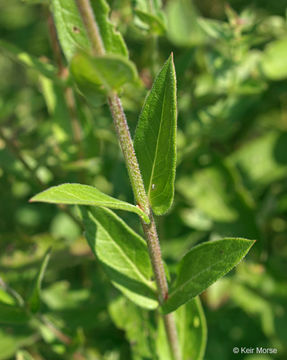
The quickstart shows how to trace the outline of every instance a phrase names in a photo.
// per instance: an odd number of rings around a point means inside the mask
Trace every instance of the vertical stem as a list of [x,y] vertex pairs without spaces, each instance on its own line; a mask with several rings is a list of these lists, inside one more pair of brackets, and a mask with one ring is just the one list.
[[[164,301],[168,298],[168,285],[165,273],[158,236],[155,223],[149,202],[145,189],[138,162],[129,130],[125,114],[119,98],[117,94],[111,93],[108,97],[108,101],[114,122],[121,148],[123,153],[136,202],[139,207],[148,214],[150,220],[149,224],[142,222],[143,229],[146,237],[149,254],[152,265],[157,287],[159,303],[162,305]],[[94,17],[92,8],[89,0],[76,0],[77,4],[93,48],[94,53],[98,55],[103,55],[105,51],[97,24]],[[172,356],[174,360],[181,360],[177,331],[173,314],[163,315],[164,324]]]
[[100,55],[104,55],[105,51],[104,45],[101,37],[97,23],[94,17],[93,9],[92,8],[89,0],[76,0],[81,16],[88,34],[88,36],[91,42],[92,48],[95,54]]
[[130,134],[125,114],[123,109],[119,98],[115,93],[109,96],[108,100],[110,108],[114,121],[115,126],[126,164],[128,170],[129,176],[137,205],[144,211],[149,215],[150,211],[148,200],[142,179],[132,140]]

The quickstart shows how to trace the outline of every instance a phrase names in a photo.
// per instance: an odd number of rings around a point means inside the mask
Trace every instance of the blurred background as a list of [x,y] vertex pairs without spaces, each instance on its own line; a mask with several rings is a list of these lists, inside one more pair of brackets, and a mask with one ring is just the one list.
[[[208,325],[206,360],[283,360],[287,358],[287,81],[287,35],[286,0],[232,0],[228,3],[220,0],[166,0],[154,21],[146,22],[134,8],[145,10],[145,1],[109,1],[112,10],[111,18],[123,35],[142,82],[125,88],[122,97],[132,135],[147,91],[150,87],[156,73],[173,50],[175,59],[178,89],[178,160],[175,201],[171,213],[157,220],[165,260],[172,267],[188,249],[200,242],[225,237],[242,237],[258,240],[248,256],[235,270],[211,287],[201,296]],[[113,196],[132,202],[133,197],[107,105],[92,108],[73,90],[65,73],[66,63],[56,47],[48,0],[0,0],[0,299],[0,303],[12,304],[16,292],[26,299],[47,247],[52,246],[53,250],[43,283],[40,323],[27,323],[21,318],[17,324],[6,323],[0,305],[0,359],[14,359],[18,350],[26,348],[35,359],[103,359],[112,360],[133,358],[124,331],[115,325],[112,305],[118,294],[91,254],[73,208],[61,209],[53,205],[27,202],[33,195],[48,187],[66,182],[79,182],[92,185]],[[233,355],[233,346],[278,348],[277,355]],[[136,215],[119,213],[136,231],[141,232]]]

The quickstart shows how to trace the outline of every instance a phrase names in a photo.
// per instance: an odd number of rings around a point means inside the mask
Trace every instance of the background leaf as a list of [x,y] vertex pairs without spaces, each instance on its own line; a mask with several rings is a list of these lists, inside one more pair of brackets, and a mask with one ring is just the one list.
[[172,54],[165,64],[155,80],[152,88],[145,101],[139,120],[134,139],[134,144],[145,186],[152,208],[156,215],[161,215],[168,211],[172,203],[174,194],[174,187],[176,160],[176,119],[177,115],[176,104],[176,81]]
[[228,239],[219,240],[204,243],[193,248],[185,255],[178,265],[178,274],[175,283],[170,290],[169,297],[163,306],[163,309],[165,313],[173,311],[203,291],[218,279],[224,275],[240,262],[240,261],[246,254],[255,241],[243,239],[230,238]]
[[158,304],[155,289],[155,283],[151,280],[152,274],[152,270],[147,248],[145,241],[138,235],[110,210],[102,208],[88,210],[81,207],[81,211],[86,232],[86,238],[93,252],[104,267],[106,272],[115,286],[120,290],[131,300],[143,307],[150,309],[156,308]]
[[34,281],[30,296],[27,300],[27,305],[29,309],[32,313],[36,313],[40,310],[41,302],[41,287],[44,275],[46,271],[49,261],[51,254],[52,249],[50,248],[49,248],[44,256],[39,270]]
[[133,212],[137,214],[143,218],[143,220],[149,223],[149,219],[147,215],[139,208],[133,205],[117,199],[111,197],[103,193],[94,187],[86,185],[78,184],[61,184],[63,185],[56,186],[42,192],[34,196],[30,201],[33,202],[42,202],[53,203],[66,204],[89,205],[106,207],[128,211]]
[[18,306],[9,305],[1,302],[0,305],[0,324],[24,324],[28,322],[30,318],[25,308]]

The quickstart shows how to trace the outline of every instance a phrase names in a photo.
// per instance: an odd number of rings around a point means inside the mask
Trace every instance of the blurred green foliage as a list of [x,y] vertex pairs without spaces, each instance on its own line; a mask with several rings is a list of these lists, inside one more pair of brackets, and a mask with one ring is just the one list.
[[[166,217],[157,219],[165,261],[172,266],[193,244],[228,236],[239,236],[258,240],[250,256],[233,272],[208,289],[202,296],[209,332],[205,360],[226,360],[238,358],[232,351],[234,346],[257,347],[277,347],[277,355],[242,355],[243,360],[283,360],[287,358],[287,220],[287,39],[286,0],[264,1],[231,0],[228,7],[220,0],[209,1],[171,0],[165,2],[163,10],[157,9],[152,17],[148,15],[143,1],[109,1],[112,9],[112,20],[122,33],[128,46],[131,60],[136,64],[142,82],[126,87],[122,99],[133,134],[144,98],[157,70],[173,50],[175,59],[178,87],[178,165],[174,207]],[[117,291],[109,284],[103,271],[85,243],[75,210],[71,208],[65,212],[53,205],[27,203],[31,196],[49,186],[76,181],[96,186],[103,192],[129,202],[133,201],[128,179],[107,106],[90,108],[80,96],[71,89],[64,62],[52,46],[48,1],[20,0],[1,1],[0,6],[0,194],[0,359],[82,359],[132,359],[131,349],[139,347],[137,333],[125,328],[116,317],[117,309],[125,306]],[[31,319],[23,309],[23,301],[28,301],[45,253],[50,246],[54,248],[43,280],[40,309]],[[135,215],[120,212],[121,216],[136,230],[140,229]],[[140,324],[144,315],[128,304],[125,308],[135,312],[135,323]],[[131,348],[127,338],[136,338]]]

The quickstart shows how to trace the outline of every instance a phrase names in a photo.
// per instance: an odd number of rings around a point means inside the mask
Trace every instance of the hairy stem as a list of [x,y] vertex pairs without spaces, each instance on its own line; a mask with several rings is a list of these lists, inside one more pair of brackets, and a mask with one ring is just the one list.
[[[168,285],[165,273],[156,226],[147,195],[145,190],[143,181],[127,122],[126,117],[119,98],[117,94],[113,93],[108,96],[108,101],[117,133],[119,142],[124,156],[136,203],[140,208],[148,214],[150,221],[149,225],[142,221],[143,228],[147,241],[149,254],[157,286],[159,303],[162,304],[168,297]],[[76,0],[81,15],[92,45],[95,55],[103,55],[105,51],[104,47],[91,5],[89,0]],[[172,355],[175,360],[181,359],[175,321],[172,313],[167,315],[163,315],[165,328]]]

